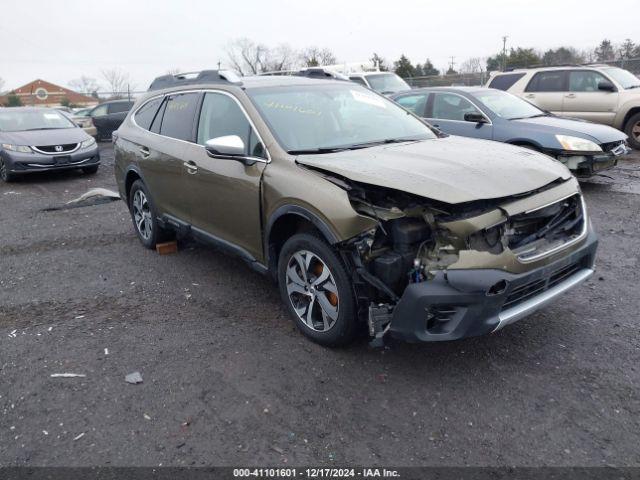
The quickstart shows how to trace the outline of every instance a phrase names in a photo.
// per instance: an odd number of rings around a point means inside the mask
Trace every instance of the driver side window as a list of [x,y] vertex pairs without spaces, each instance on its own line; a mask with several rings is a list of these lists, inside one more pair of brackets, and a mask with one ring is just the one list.
[[444,93],[434,93],[433,112],[433,118],[447,120],[464,121],[465,114],[470,113],[482,114],[471,102],[456,94]]
[[198,125],[197,143],[204,146],[208,140],[220,137],[234,135],[241,138],[245,146],[245,155],[266,159],[266,151],[244,113],[236,101],[227,95],[219,93],[206,93],[203,102]]

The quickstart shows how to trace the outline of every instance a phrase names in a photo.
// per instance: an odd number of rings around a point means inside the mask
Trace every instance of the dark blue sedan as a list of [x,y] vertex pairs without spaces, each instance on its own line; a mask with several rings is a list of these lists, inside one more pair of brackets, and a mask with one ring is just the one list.
[[520,98],[504,91],[479,87],[437,87],[412,90],[391,96],[395,101],[447,134],[499,141],[541,151],[561,161],[578,177],[587,177],[615,166],[619,156],[629,152],[626,142],[627,138],[625,134],[611,127],[575,119],[556,116],[544,111]]

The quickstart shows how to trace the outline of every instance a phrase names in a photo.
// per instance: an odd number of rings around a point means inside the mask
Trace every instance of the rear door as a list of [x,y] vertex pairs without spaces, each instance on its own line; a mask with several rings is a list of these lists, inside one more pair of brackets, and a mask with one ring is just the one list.
[[[262,174],[269,158],[263,143],[240,102],[230,93],[219,91],[209,91],[204,94],[197,130],[196,143],[187,145],[186,154],[192,167],[187,175],[187,191],[192,213],[192,224],[196,233],[201,233],[216,241],[232,246],[236,251],[238,246],[241,254],[248,252],[251,257],[258,258],[262,255],[261,219],[260,214],[260,189]],[[255,162],[249,166],[238,159],[226,158],[212,158],[204,148],[206,141],[216,138],[231,135],[237,135],[244,143],[246,157]]]
[[562,114],[564,97],[567,92],[567,72],[563,70],[551,70],[538,72],[534,75],[525,89],[523,96],[525,99],[544,110],[560,115]]
[[604,75],[594,70],[573,70],[568,72],[569,80],[569,91],[564,95],[563,104],[563,115],[573,117],[579,118],[603,124],[612,125],[614,121],[619,101],[619,92],[603,91],[598,89],[599,82],[609,81]]
[[420,117],[425,118],[427,115],[426,110],[428,101],[429,93],[416,93],[414,94],[407,94],[402,96],[395,99],[396,103]]
[[455,93],[445,92],[433,92],[427,106],[427,121],[444,132],[449,134],[491,140],[493,137],[493,127],[491,123],[479,123],[466,121],[464,117],[466,113],[478,113],[486,117],[482,111],[469,100],[461,95]]
[[109,131],[113,131],[117,130],[124,120],[127,114],[132,107],[134,102],[126,101],[121,102],[115,102],[108,104],[108,112],[106,118],[106,125]]
[[[201,94],[197,92],[171,94],[165,97],[149,128],[150,133],[143,136],[138,145],[138,162],[151,195],[161,214],[166,214],[184,223],[190,223],[191,217],[187,180],[187,166],[186,157],[189,145],[195,140],[195,120]],[[141,113],[144,107],[135,113],[134,122]]]

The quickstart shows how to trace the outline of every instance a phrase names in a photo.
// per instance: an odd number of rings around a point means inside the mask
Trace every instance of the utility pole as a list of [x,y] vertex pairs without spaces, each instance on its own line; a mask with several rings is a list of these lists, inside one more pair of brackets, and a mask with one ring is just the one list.
[[507,59],[506,54],[506,44],[508,37],[509,36],[503,36],[502,38],[503,42],[502,61],[502,71],[505,71],[506,69],[506,63]]
[[450,62],[449,69],[450,71],[454,71],[455,61],[455,56],[451,56],[450,58]]
[[221,62],[219,61],[217,62],[218,70],[220,70],[221,66]]

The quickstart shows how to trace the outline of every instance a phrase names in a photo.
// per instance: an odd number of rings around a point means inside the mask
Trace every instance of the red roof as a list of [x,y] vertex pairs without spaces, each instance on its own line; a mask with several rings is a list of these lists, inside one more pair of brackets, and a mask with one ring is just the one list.
[[[11,91],[10,94],[17,95],[24,106],[54,106],[61,105],[66,98],[71,104],[84,106],[87,105],[94,105],[99,103],[98,99],[71,90],[40,79],[37,79],[29,83]],[[0,104],[5,104],[8,96],[0,96]]]

